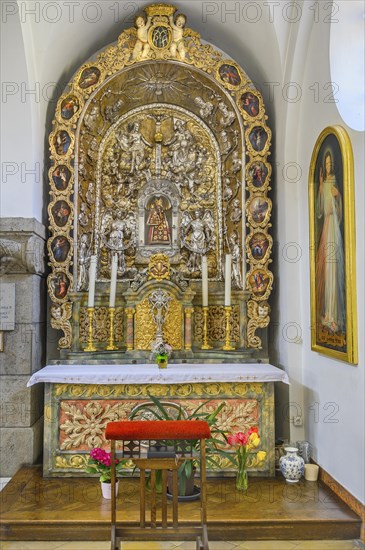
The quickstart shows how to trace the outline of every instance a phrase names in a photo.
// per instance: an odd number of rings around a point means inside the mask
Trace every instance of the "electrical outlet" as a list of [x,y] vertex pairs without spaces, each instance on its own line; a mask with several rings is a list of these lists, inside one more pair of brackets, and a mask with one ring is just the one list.
[[294,426],[299,427],[303,425],[303,421],[301,416],[297,416],[293,417],[293,422]]

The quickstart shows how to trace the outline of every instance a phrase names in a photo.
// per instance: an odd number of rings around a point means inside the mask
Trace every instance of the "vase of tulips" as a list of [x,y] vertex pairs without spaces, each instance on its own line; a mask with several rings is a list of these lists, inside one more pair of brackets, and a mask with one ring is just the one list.
[[[239,432],[228,436],[228,444],[235,447],[236,453],[237,474],[236,479],[236,489],[240,491],[246,491],[248,487],[247,461],[250,454],[252,452],[260,446],[260,438],[257,427],[252,427],[246,432]],[[255,464],[258,465],[266,459],[266,452],[262,451],[257,451],[255,458]]]

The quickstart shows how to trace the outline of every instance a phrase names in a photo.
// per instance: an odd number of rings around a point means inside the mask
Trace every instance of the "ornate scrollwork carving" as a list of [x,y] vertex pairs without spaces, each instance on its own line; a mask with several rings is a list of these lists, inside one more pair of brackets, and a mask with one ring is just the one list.
[[[225,310],[224,306],[209,306],[208,317],[208,340],[212,342],[224,342],[226,337],[226,325]],[[235,305],[232,306],[231,319],[231,342],[240,342],[240,327],[239,306]],[[202,309],[203,308],[197,307],[194,310],[194,337],[199,342],[203,341],[203,325],[204,321]]]
[[261,338],[254,334],[257,328],[263,328],[267,327],[270,321],[269,312],[270,314],[270,308],[267,303],[263,303],[259,304],[251,299],[247,305],[248,320],[247,327],[247,337],[249,346],[254,348],[261,349]]
[[[110,319],[108,307],[95,307],[93,315],[93,338],[96,343],[104,343],[108,342],[110,330]],[[124,341],[124,309],[120,307],[115,308],[114,327],[114,341],[119,342]],[[81,307],[80,312],[79,326],[80,328],[80,342],[84,343],[88,341],[89,325],[89,319],[86,307]]]
[[161,254],[151,255],[150,259],[148,271],[149,275],[148,274],[148,279],[153,279],[158,281],[170,279],[170,264],[168,256]]
[[53,329],[57,330],[61,330],[64,332],[64,336],[59,340],[58,344],[61,349],[66,349],[71,346],[72,338],[72,331],[71,326],[70,319],[72,315],[72,303],[68,302],[60,305],[51,305],[51,325]]

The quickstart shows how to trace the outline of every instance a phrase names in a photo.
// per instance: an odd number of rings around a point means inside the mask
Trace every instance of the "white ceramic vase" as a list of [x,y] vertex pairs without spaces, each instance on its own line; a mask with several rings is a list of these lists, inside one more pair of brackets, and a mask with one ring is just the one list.
[[[107,499],[111,499],[111,483],[103,482],[101,482],[101,486],[102,494],[103,498]],[[118,495],[119,487],[119,480],[117,480],[116,485],[116,495]]]
[[285,447],[286,455],[280,458],[280,469],[283,475],[287,482],[294,483],[298,482],[300,478],[304,473],[304,460],[297,454],[299,450],[295,447]]

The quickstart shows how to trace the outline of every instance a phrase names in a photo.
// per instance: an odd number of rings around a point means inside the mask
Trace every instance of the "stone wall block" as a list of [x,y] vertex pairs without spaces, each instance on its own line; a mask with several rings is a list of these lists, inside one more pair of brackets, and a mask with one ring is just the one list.
[[25,387],[29,378],[28,376],[3,376],[1,380],[0,393],[0,426],[5,428],[16,427],[30,427],[43,415],[43,384],[38,384],[29,388]]
[[25,324],[16,324],[14,331],[6,331],[4,334],[4,352],[0,353],[0,375],[30,375],[44,366],[45,362],[46,323],[27,323]]
[[37,275],[23,274],[16,274],[10,275],[1,275],[1,283],[15,283],[15,323],[46,322],[46,283],[46,279]]
[[17,427],[13,428],[0,428],[0,438],[1,442],[0,455],[0,473],[1,477],[10,477],[14,475],[23,464],[31,464],[36,463],[40,459],[42,451],[43,417],[42,417],[30,427],[26,428]]
[[14,218],[3,218],[1,222],[0,241],[0,273],[6,274],[13,273],[30,273],[43,275],[46,270],[45,240],[46,234],[45,227],[34,219]]

